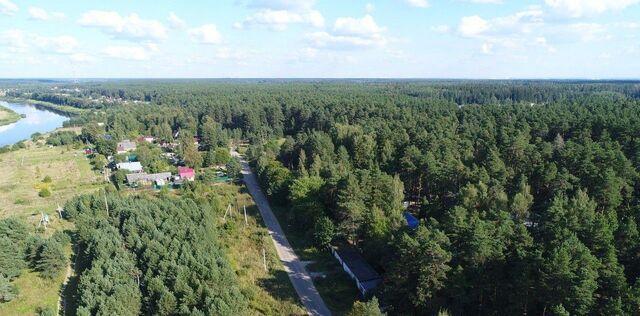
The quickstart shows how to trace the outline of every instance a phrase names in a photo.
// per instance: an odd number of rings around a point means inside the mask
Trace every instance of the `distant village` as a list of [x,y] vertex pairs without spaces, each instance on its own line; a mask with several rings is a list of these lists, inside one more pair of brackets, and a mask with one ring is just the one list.
[[[124,173],[126,185],[132,189],[153,189],[158,190],[164,188],[175,189],[185,184],[196,180],[197,173],[195,169],[185,165],[184,161],[176,155],[175,150],[179,145],[178,143],[163,141],[158,141],[154,136],[148,135],[144,135],[139,137],[133,141],[129,139],[125,139],[116,143],[115,155],[111,155],[107,156],[107,164],[103,171],[106,180],[111,180],[111,175],[117,172]],[[138,158],[137,151],[141,144],[153,146],[157,146],[162,149],[161,158],[168,162],[171,166],[175,167],[176,172],[148,172]],[[217,183],[222,183],[229,182],[233,179],[227,175],[226,165],[222,164],[206,169],[209,172],[213,171],[213,181]],[[84,149],[84,154],[88,157],[94,157],[97,153],[94,148],[88,147]],[[104,139],[111,141],[113,137],[109,134],[103,134]],[[194,145],[199,147],[199,139],[194,137]],[[117,181],[116,178],[112,181]],[[120,183],[113,183],[117,185]]]

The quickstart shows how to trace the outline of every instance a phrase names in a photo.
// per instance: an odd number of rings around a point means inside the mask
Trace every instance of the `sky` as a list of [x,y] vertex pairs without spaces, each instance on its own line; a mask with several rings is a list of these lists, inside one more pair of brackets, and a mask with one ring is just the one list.
[[640,79],[640,0],[214,0],[108,0],[0,0],[0,78],[457,78],[488,79],[533,78]]

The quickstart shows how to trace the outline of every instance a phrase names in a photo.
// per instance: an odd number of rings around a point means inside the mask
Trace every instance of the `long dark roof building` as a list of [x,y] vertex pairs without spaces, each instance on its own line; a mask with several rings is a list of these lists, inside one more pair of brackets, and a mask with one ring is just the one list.
[[334,256],[339,261],[343,268],[356,282],[357,287],[361,295],[365,297],[378,286],[382,279],[380,276],[363,257],[358,250],[350,247],[332,247],[331,249]]

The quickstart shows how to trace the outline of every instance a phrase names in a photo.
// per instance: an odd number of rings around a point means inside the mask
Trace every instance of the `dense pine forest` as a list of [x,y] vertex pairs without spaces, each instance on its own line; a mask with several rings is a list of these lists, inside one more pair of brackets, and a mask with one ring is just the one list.
[[213,214],[208,204],[197,204],[189,199],[177,199],[127,198],[115,195],[104,196],[94,195],[79,197],[68,202],[65,208],[67,215],[78,224],[79,245],[83,250],[80,258],[85,261],[78,288],[78,315],[170,315],[174,314],[195,315],[240,315],[247,307],[246,301],[237,284],[234,274],[220,249]]
[[[639,203],[640,139],[640,82],[532,81],[234,80],[134,80],[130,81],[22,83],[6,94],[90,110],[67,123],[84,127],[78,140],[93,144],[102,155],[114,154],[115,140],[148,135],[185,144],[193,137],[200,139],[200,149],[181,144],[178,153],[190,167],[199,168],[215,160],[217,149],[248,141],[247,155],[271,203],[288,210],[287,219],[322,247],[339,242],[356,246],[384,279],[374,296],[388,315],[430,315],[445,311],[453,315],[640,315],[640,209]],[[187,199],[120,197],[115,193],[108,195],[109,214],[101,196],[82,196],[66,204],[77,227],[87,266],[80,279],[78,314],[182,314],[235,315],[246,310],[246,304],[218,247],[215,228],[204,206]],[[409,212],[421,220],[417,229],[408,228],[402,213]],[[163,170],[154,158],[142,158],[143,166]]]

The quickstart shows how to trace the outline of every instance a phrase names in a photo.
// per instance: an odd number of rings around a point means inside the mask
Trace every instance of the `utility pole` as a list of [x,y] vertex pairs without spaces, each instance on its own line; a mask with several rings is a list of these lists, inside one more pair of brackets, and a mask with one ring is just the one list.
[[243,205],[244,212],[245,226],[248,226],[248,222],[246,209],[246,205]]
[[223,220],[226,220],[226,217],[229,212],[230,214],[231,208],[231,204],[228,204],[228,206],[223,217]]
[[106,209],[107,217],[110,217],[110,214],[108,204],[106,193],[106,189],[104,188],[103,187],[104,197],[105,205]]
[[263,262],[264,270],[267,271],[266,256],[266,252],[264,247],[263,250]]

